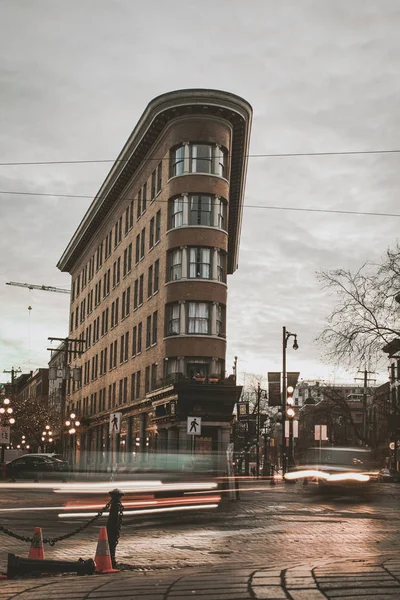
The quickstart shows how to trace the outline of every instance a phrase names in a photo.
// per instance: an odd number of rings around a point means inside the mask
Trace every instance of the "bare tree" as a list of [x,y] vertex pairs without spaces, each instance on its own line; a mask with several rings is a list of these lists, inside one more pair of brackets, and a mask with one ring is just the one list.
[[334,361],[349,364],[355,361],[371,362],[376,364],[379,360],[382,346],[400,336],[400,311],[396,299],[400,291],[400,247],[398,243],[393,249],[388,249],[380,264],[366,263],[355,272],[342,269],[316,273],[321,284],[336,298],[336,306],[327,319],[327,325],[317,339],[324,345],[327,358]]

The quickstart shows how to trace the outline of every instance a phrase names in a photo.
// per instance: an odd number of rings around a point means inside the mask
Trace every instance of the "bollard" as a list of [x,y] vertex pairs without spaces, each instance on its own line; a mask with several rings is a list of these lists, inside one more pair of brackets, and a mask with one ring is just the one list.
[[121,490],[115,489],[109,492],[111,499],[111,504],[107,524],[107,531],[112,567],[116,569],[116,560],[115,556],[116,552],[116,547],[119,540],[122,522],[123,510],[121,499],[124,494]]
[[19,575],[24,575],[32,573],[59,573],[74,572],[80,575],[94,574],[95,570],[95,564],[93,559],[86,560],[80,559],[74,562],[65,561],[30,559],[19,557],[10,553],[8,554],[7,575],[8,578],[13,578]]

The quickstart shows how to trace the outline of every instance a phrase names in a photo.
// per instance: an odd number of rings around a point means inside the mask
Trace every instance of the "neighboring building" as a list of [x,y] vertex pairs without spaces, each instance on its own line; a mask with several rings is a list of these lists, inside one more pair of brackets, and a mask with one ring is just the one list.
[[49,383],[48,375],[49,371],[47,368],[39,368],[32,372],[28,375],[24,374],[17,378],[14,385],[15,389],[14,395],[15,393],[19,400],[26,401],[33,399],[37,400],[42,406],[47,407],[48,405]]
[[[126,453],[173,449],[188,450],[194,436],[187,436],[186,425],[188,415],[202,417],[202,435],[196,442],[197,451],[223,450],[229,441],[233,406],[241,395],[234,378],[225,379],[227,279],[237,267],[252,110],[246,101],[229,93],[211,90],[183,90],[165,94],[154,99],[145,110],[60,260],[58,267],[72,276],[70,320],[70,339],[85,339],[85,350],[82,356],[73,356],[73,366],[82,369],[82,382],[70,382],[67,409],[76,413],[82,422],[76,441],[80,461],[85,463],[87,450],[95,451],[98,459],[105,462],[112,451],[114,461],[123,461]],[[112,411],[122,412],[121,433],[109,439],[109,421]]]
[[[299,408],[299,437],[297,445],[300,452],[317,443],[314,436],[315,430],[315,425],[327,425],[328,440],[325,444],[339,446],[357,446],[369,441],[368,420],[365,425],[366,413],[364,405],[364,390],[362,386],[347,384],[328,384],[327,382],[315,380],[316,381],[300,381],[295,391],[295,403]],[[367,403],[372,390],[368,390]]]

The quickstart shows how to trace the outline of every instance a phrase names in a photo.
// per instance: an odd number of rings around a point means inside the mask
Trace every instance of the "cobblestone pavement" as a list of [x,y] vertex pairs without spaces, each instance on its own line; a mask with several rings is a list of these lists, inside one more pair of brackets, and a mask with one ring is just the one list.
[[215,567],[205,570],[197,569],[185,569],[157,574],[149,574],[128,572],[111,575],[81,577],[71,576],[0,582],[0,600],[35,600],[45,598],[61,600],[73,599],[78,600],[112,600],[116,598],[152,600],[184,600],[197,597],[203,600],[244,600],[248,599],[265,600],[333,600],[337,599],[368,600],[388,600],[400,597],[400,560],[395,558],[384,560],[360,560],[331,562],[321,561],[314,565],[296,564],[283,567],[242,566],[241,568]]
[[[133,518],[125,518],[117,553],[118,561],[134,568],[178,568],[194,566],[240,563],[251,563],[255,557],[262,559],[264,564],[284,564],[299,560],[317,561],[324,557],[333,559],[389,555],[400,550],[398,505],[400,498],[400,486],[389,484],[380,487],[372,498],[334,501],[314,496],[312,492],[298,485],[282,485],[275,488],[260,485],[256,490],[243,492],[241,501],[228,503],[224,510],[199,515],[172,517],[147,522],[138,522]],[[0,513],[0,523],[20,533],[31,536],[35,526],[42,526],[45,537],[57,535],[73,529],[83,521],[60,522],[56,517],[41,512],[31,513],[27,512],[8,518],[6,513]],[[104,520],[77,536],[45,549],[47,558],[73,560],[80,556],[85,559],[93,557],[100,526]],[[26,544],[0,534],[0,572],[4,570],[8,551],[26,557],[29,549]]]
[[[398,505],[400,498],[400,486],[389,484],[378,486],[369,498],[339,498],[335,500],[315,496],[312,490],[299,485],[280,485],[275,487],[259,484],[253,490],[242,491],[240,502],[228,502],[223,510],[202,515],[167,518],[138,523],[134,518],[125,519],[116,557],[124,567],[136,571],[113,576],[79,578],[83,588],[76,584],[76,594],[67,597],[80,599],[86,585],[88,598],[112,598],[111,587],[117,581],[128,590],[126,594],[117,592],[120,597],[168,598],[186,598],[195,595],[185,590],[179,595],[178,579],[185,584],[190,581],[195,592],[197,585],[219,584],[219,595],[211,595],[207,586],[201,597],[222,599],[228,582],[234,581],[243,594],[251,591],[252,596],[229,594],[229,598],[274,598],[263,595],[265,584],[256,582],[264,578],[272,585],[272,594],[282,594],[275,597],[311,600],[323,597],[334,598],[351,598],[354,594],[347,591],[340,582],[355,583],[362,589],[369,583],[376,599],[383,593],[380,581],[386,584],[390,596],[400,598],[397,580],[400,568],[392,559],[400,550]],[[4,509],[0,514],[0,523],[26,535],[32,535],[34,526],[42,525],[45,536],[58,535],[76,527],[78,521],[60,522],[54,514],[24,511],[10,514]],[[85,532],[52,548],[45,547],[46,558],[73,560],[93,557],[100,523]],[[0,600],[13,597],[5,594],[34,585],[47,585],[49,592],[60,588],[60,594],[53,597],[62,599],[73,577],[25,582],[0,582]],[[28,545],[0,535],[0,571],[5,569],[7,551],[27,557]],[[0,506],[19,506],[19,501],[31,506],[31,501],[10,496],[0,499]],[[46,596],[42,590],[17,596],[19,600],[36,600]],[[149,581],[167,586],[154,595]],[[143,585],[143,594],[133,595],[134,585]],[[292,592],[290,586],[296,579],[300,587]],[[338,561],[352,561],[356,557],[360,562],[343,563]],[[300,586],[311,584],[313,579],[314,587],[304,588]],[[286,585],[278,589],[278,579]],[[168,586],[172,587],[166,596]]]

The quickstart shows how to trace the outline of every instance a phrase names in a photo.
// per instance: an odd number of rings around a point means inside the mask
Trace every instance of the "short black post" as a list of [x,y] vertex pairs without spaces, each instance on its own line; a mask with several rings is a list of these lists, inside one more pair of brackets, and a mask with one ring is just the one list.
[[121,502],[121,499],[124,494],[121,490],[115,489],[109,492],[111,499],[111,504],[107,524],[107,532],[111,559],[113,568],[116,568],[116,548],[119,540],[123,514],[123,506]]

